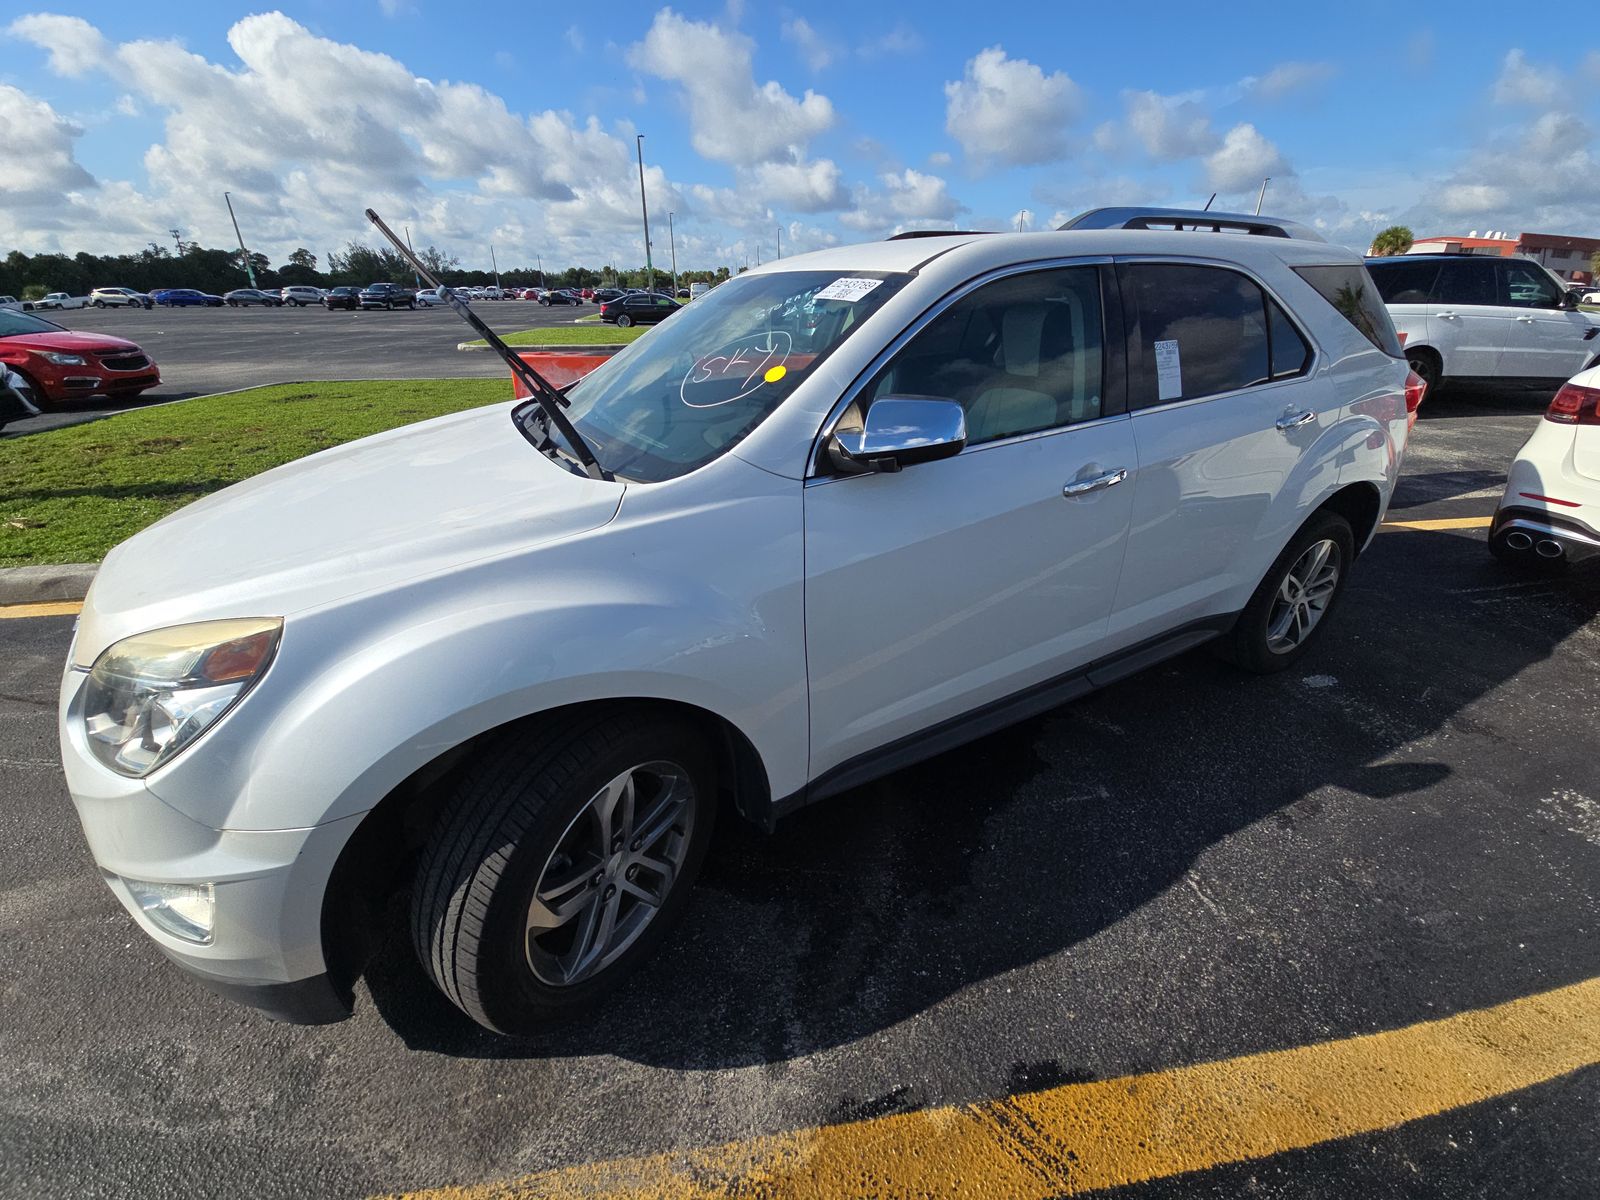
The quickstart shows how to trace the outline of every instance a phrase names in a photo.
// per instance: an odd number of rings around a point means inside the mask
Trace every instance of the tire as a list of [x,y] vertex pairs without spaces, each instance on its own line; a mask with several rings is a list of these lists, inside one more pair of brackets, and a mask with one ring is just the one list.
[[[420,859],[412,891],[411,916],[414,945],[422,965],[447,998],[481,1026],[504,1034],[530,1034],[549,1022],[588,1011],[653,952],[680,918],[709,843],[717,805],[714,760],[698,728],[686,720],[618,708],[557,721],[544,730],[526,724],[514,728],[485,751],[454,785]],[[603,835],[595,806],[627,778],[635,779],[643,820],[657,828],[654,840],[598,842]],[[551,928],[530,935],[528,924],[538,890],[552,872],[560,877],[549,892]],[[607,914],[623,939],[586,956],[580,938]],[[649,853],[678,865],[668,875],[640,865]],[[657,893],[654,906],[635,896],[641,889]]]
[[92,306],[98,309],[105,309],[105,301],[98,299],[92,300]]
[[634,322],[630,315],[626,313],[622,313],[617,316],[615,323],[620,327],[626,328],[632,326]]
[[[1310,518],[1275,560],[1228,635],[1224,636],[1219,647],[1223,655],[1242,669],[1259,674],[1270,674],[1286,669],[1302,657],[1335,608],[1347,580],[1355,548],[1351,526],[1342,516],[1325,509]],[[1334,570],[1330,589],[1317,600],[1289,606],[1288,621],[1284,628],[1285,606],[1281,592],[1289,582],[1291,569],[1298,574],[1311,569],[1312,590],[1319,590],[1323,571],[1330,562]],[[1316,566],[1312,550],[1329,546],[1322,564]]]
[[1443,378],[1442,369],[1442,362],[1437,352],[1424,347],[1407,352],[1407,361],[1409,366],[1425,383],[1424,399],[1431,397],[1437,389]]
[[538,302],[541,306],[546,307],[550,307],[550,301],[547,299],[540,299]]
[[20,368],[13,366],[10,370],[22,380],[26,393],[26,397],[34,406],[42,411],[46,411],[54,406],[54,402],[46,396],[37,381]]
[[408,301],[406,306],[408,311],[415,311],[416,306],[414,301]]

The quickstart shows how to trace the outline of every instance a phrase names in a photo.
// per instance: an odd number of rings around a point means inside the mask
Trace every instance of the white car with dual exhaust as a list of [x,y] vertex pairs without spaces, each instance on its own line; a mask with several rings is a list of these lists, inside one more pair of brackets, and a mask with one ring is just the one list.
[[1577,374],[1556,393],[1543,418],[1515,457],[1491,529],[1489,547],[1496,557],[1514,565],[1550,569],[1600,552],[1600,369],[1599,365]]
[[1388,507],[1421,393],[1361,259],[1283,221],[1217,213],[1098,209],[1052,234],[911,236],[783,259],[724,282],[565,391],[442,417],[319,453],[204,498],[143,531],[108,555],[86,600],[60,691],[61,746],[71,792],[99,870],[147,934],[180,966],[222,992],[291,1020],[343,1017],[388,900],[407,895],[418,958],[445,995],[482,1026],[513,1033],[588,1007],[661,943],[681,911],[720,812],[762,824],[1087,692],[1207,640],[1251,672],[1290,667],[1314,640]]

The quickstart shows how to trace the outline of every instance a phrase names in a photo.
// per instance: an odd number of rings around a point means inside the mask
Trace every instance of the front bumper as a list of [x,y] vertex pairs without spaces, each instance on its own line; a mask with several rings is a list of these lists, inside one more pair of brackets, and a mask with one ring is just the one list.
[[[360,820],[360,815],[309,828],[266,831],[218,830],[188,817],[162,800],[146,781],[118,776],[93,759],[82,734],[81,693],[86,673],[69,668],[61,688],[61,750],[69,790],[92,855],[110,889],[144,931],[168,957],[211,989],[285,1019],[321,1023],[350,1013],[349,985],[336,985],[329,977],[324,943],[323,898],[337,858]],[[212,884],[215,898],[211,940],[203,944],[182,938],[152,923],[128,888],[127,879],[157,883]],[[204,753],[204,743],[188,751]]]

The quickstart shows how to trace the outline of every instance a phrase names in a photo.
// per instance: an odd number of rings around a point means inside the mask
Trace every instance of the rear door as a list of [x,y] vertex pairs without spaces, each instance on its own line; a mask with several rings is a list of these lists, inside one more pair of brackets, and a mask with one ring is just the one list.
[[1458,377],[1490,377],[1499,373],[1502,355],[1509,340],[1513,312],[1503,305],[1496,260],[1485,257],[1464,256],[1442,261],[1434,296],[1427,311],[1430,334],[1443,359],[1443,374]]
[[1118,264],[1129,338],[1129,402],[1139,465],[1126,558],[1108,633],[1112,644],[1131,645],[1188,623],[1235,611],[1305,515],[1284,486],[1307,452],[1339,416],[1340,406],[1331,386],[1310,376],[1314,355],[1310,339],[1258,281],[1234,268],[1210,264],[1137,260]]
[[1512,260],[1499,263],[1504,302],[1510,314],[1507,346],[1501,361],[1500,374],[1513,376],[1564,380],[1581,371],[1600,350],[1600,344],[1594,340],[1596,325],[1586,313],[1565,309],[1563,291],[1545,271],[1533,263]]

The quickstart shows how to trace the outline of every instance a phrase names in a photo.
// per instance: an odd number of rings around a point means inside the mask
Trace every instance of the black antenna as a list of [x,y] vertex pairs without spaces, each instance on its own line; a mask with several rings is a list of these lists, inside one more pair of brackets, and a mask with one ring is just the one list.
[[506,363],[516,377],[521,381],[552,424],[564,437],[589,477],[609,481],[613,478],[596,460],[588,446],[560,409],[567,402],[555,388],[519,356],[462,301],[433,275],[412,252],[409,246],[392,231],[373,209],[369,208],[364,213],[416,272],[431,285],[460,317],[467,322]]
[[1206,203],[1202,211],[1209,211],[1211,205],[1215,200],[1217,196],[1217,192],[1213,192],[1210,198]]

